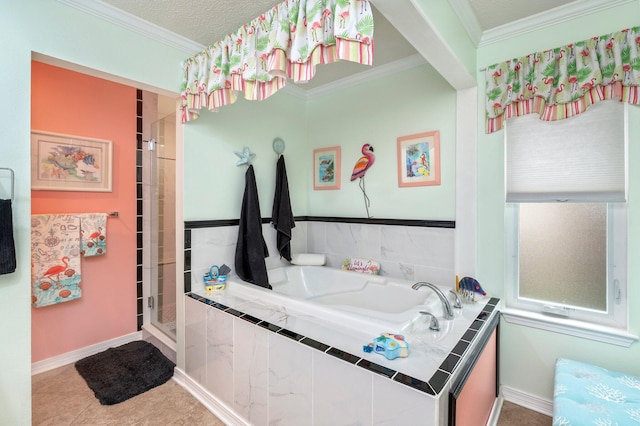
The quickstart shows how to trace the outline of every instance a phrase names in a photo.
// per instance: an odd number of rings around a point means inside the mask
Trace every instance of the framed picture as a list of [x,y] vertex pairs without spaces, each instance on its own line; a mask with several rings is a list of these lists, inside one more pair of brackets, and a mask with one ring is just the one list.
[[112,141],[36,131],[32,131],[31,136],[31,167],[32,189],[39,190],[112,192]]
[[335,146],[331,147],[317,149],[313,150],[314,190],[333,190],[340,189],[341,176],[340,173],[340,156],[341,150],[340,146]]
[[419,186],[440,185],[441,181],[440,172],[440,160],[439,131],[434,131],[399,137],[397,139],[398,177],[398,187],[404,187]]

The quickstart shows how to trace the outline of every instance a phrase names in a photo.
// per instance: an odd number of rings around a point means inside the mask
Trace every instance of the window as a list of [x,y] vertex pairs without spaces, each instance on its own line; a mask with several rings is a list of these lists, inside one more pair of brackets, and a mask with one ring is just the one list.
[[529,318],[527,324],[549,329],[609,341],[603,334],[619,334],[610,342],[626,345],[631,343],[617,341],[620,335],[633,338],[627,332],[626,276],[627,272],[627,232],[625,106],[617,102],[601,102],[577,117],[556,122],[542,122],[535,116],[525,116],[508,121],[505,132],[506,162],[506,284],[506,318],[509,313]]
[[507,307],[531,311],[558,318],[567,318],[584,322],[626,329],[626,203],[516,203],[507,205],[508,241],[507,283],[511,283],[511,291],[507,298]]

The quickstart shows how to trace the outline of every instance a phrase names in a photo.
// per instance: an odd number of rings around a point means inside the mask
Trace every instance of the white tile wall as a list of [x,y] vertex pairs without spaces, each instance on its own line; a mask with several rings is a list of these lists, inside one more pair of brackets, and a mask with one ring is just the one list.
[[225,403],[229,406],[233,406],[234,397],[233,394],[233,362],[234,358],[233,331],[233,317],[224,313],[217,309],[207,309],[206,320],[206,383],[205,388],[212,393],[216,395]]
[[[428,395],[273,332],[186,296],[186,371],[189,376],[208,390],[213,398],[225,403],[248,425],[361,425],[436,424],[436,400]],[[230,389],[233,389],[233,404],[228,403]],[[230,339],[226,344],[224,338]]]
[[280,336],[274,333],[269,333],[269,424],[276,425],[312,425],[312,349],[304,346],[286,337]]
[[318,353],[314,355],[314,424],[321,425],[368,425],[372,423],[372,388],[373,374],[363,369],[331,356]]
[[394,426],[398,425],[398,418],[402,419],[402,424],[409,425],[433,425],[438,424],[438,419],[435,413],[435,401],[431,400],[426,400],[423,393],[410,389],[399,383],[388,380],[382,377],[373,376],[373,393],[372,400],[374,425],[385,426]]
[[[192,291],[204,290],[203,275],[207,274],[211,266],[215,264],[219,266],[226,264],[232,269],[231,276],[235,275],[235,251],[238,235],[238,226],[222,226],[224,227],[198,228],[191,230],[191,285]],[[289,263],[281,259],[276,245],[276,232],[271,224],[262,224],[263,234],[270,256],[265,260],[267,269],[272,269]],[[306,252],[306,222],[299,222],[292,231],[292,253]]]
[[252,425],[260,426],[268,424],[268,336],[269,332],[242,319],[233,318],[233,369],[234,409]]
[[[300,221],[292,231],[292,253],[304,252],[321,253],[327,255],[327,266],[339,268],[345,258],[356,257],[372,259],[381,262],[381,275],[414,281],[424,280],[438,285],[451,286],[455,281],[454,248],[455,229],[412,226],[378,225],[325,222]],[[202,275],[207,273],[212,264],[220,265],[225,263],[233,269],[238,226],[200,228],[191,230],[192,246],[191,253],[192,291],[204,290]],[[266,260],[267,270],[287,264],[279,258],[276,246],[276,234],[271,224],[263,224],[263,233],[270,255]]]
[[207,306],[202,303],[189,298],[185,298],[185,310],[186,314],[185,319],[185,372],[193,379],[204,386],[206,383],[206,357],[207,351],[206,324]]

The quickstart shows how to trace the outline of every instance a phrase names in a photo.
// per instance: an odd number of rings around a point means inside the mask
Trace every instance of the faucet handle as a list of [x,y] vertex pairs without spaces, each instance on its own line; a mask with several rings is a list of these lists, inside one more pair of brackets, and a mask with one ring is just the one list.
[[433,331],[440,331],[440,328],[438,320],[435,315],[429,312],[425,311],[419,311],[419,313],[425,315],[429,315],[431,318],[430,325],[429,329]]
[[458,295],[455,291],[451,290],[448,291],[454,295],[454,300],[453,307],[458,309],[462,309],[462,306],[461,301]]

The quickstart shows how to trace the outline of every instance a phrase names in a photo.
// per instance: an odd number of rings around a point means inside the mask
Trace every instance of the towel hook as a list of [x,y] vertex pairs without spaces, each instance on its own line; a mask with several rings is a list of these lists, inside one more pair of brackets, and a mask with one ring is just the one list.
[[273,140],[272,145],[272,147],[274,151],[277,155],[282,155],[285,149],[285,143],[283,139],[279,137],[277,137]]
[[236,163],[236,166],[245,165],[249,166],[251,165],[254,158],[255,158],[256,154],[250,152],[249,148],[245,146],[242,152],[235,152],[235,155],[239,157],[239,159]]
[[0,167],[0,170],[6,170],[10,172],[11,176],[11,195],[10,197],[11,201],[14,201],[14,195],[15,179],[15,175],[14,171],[10,168],[6,167]]

